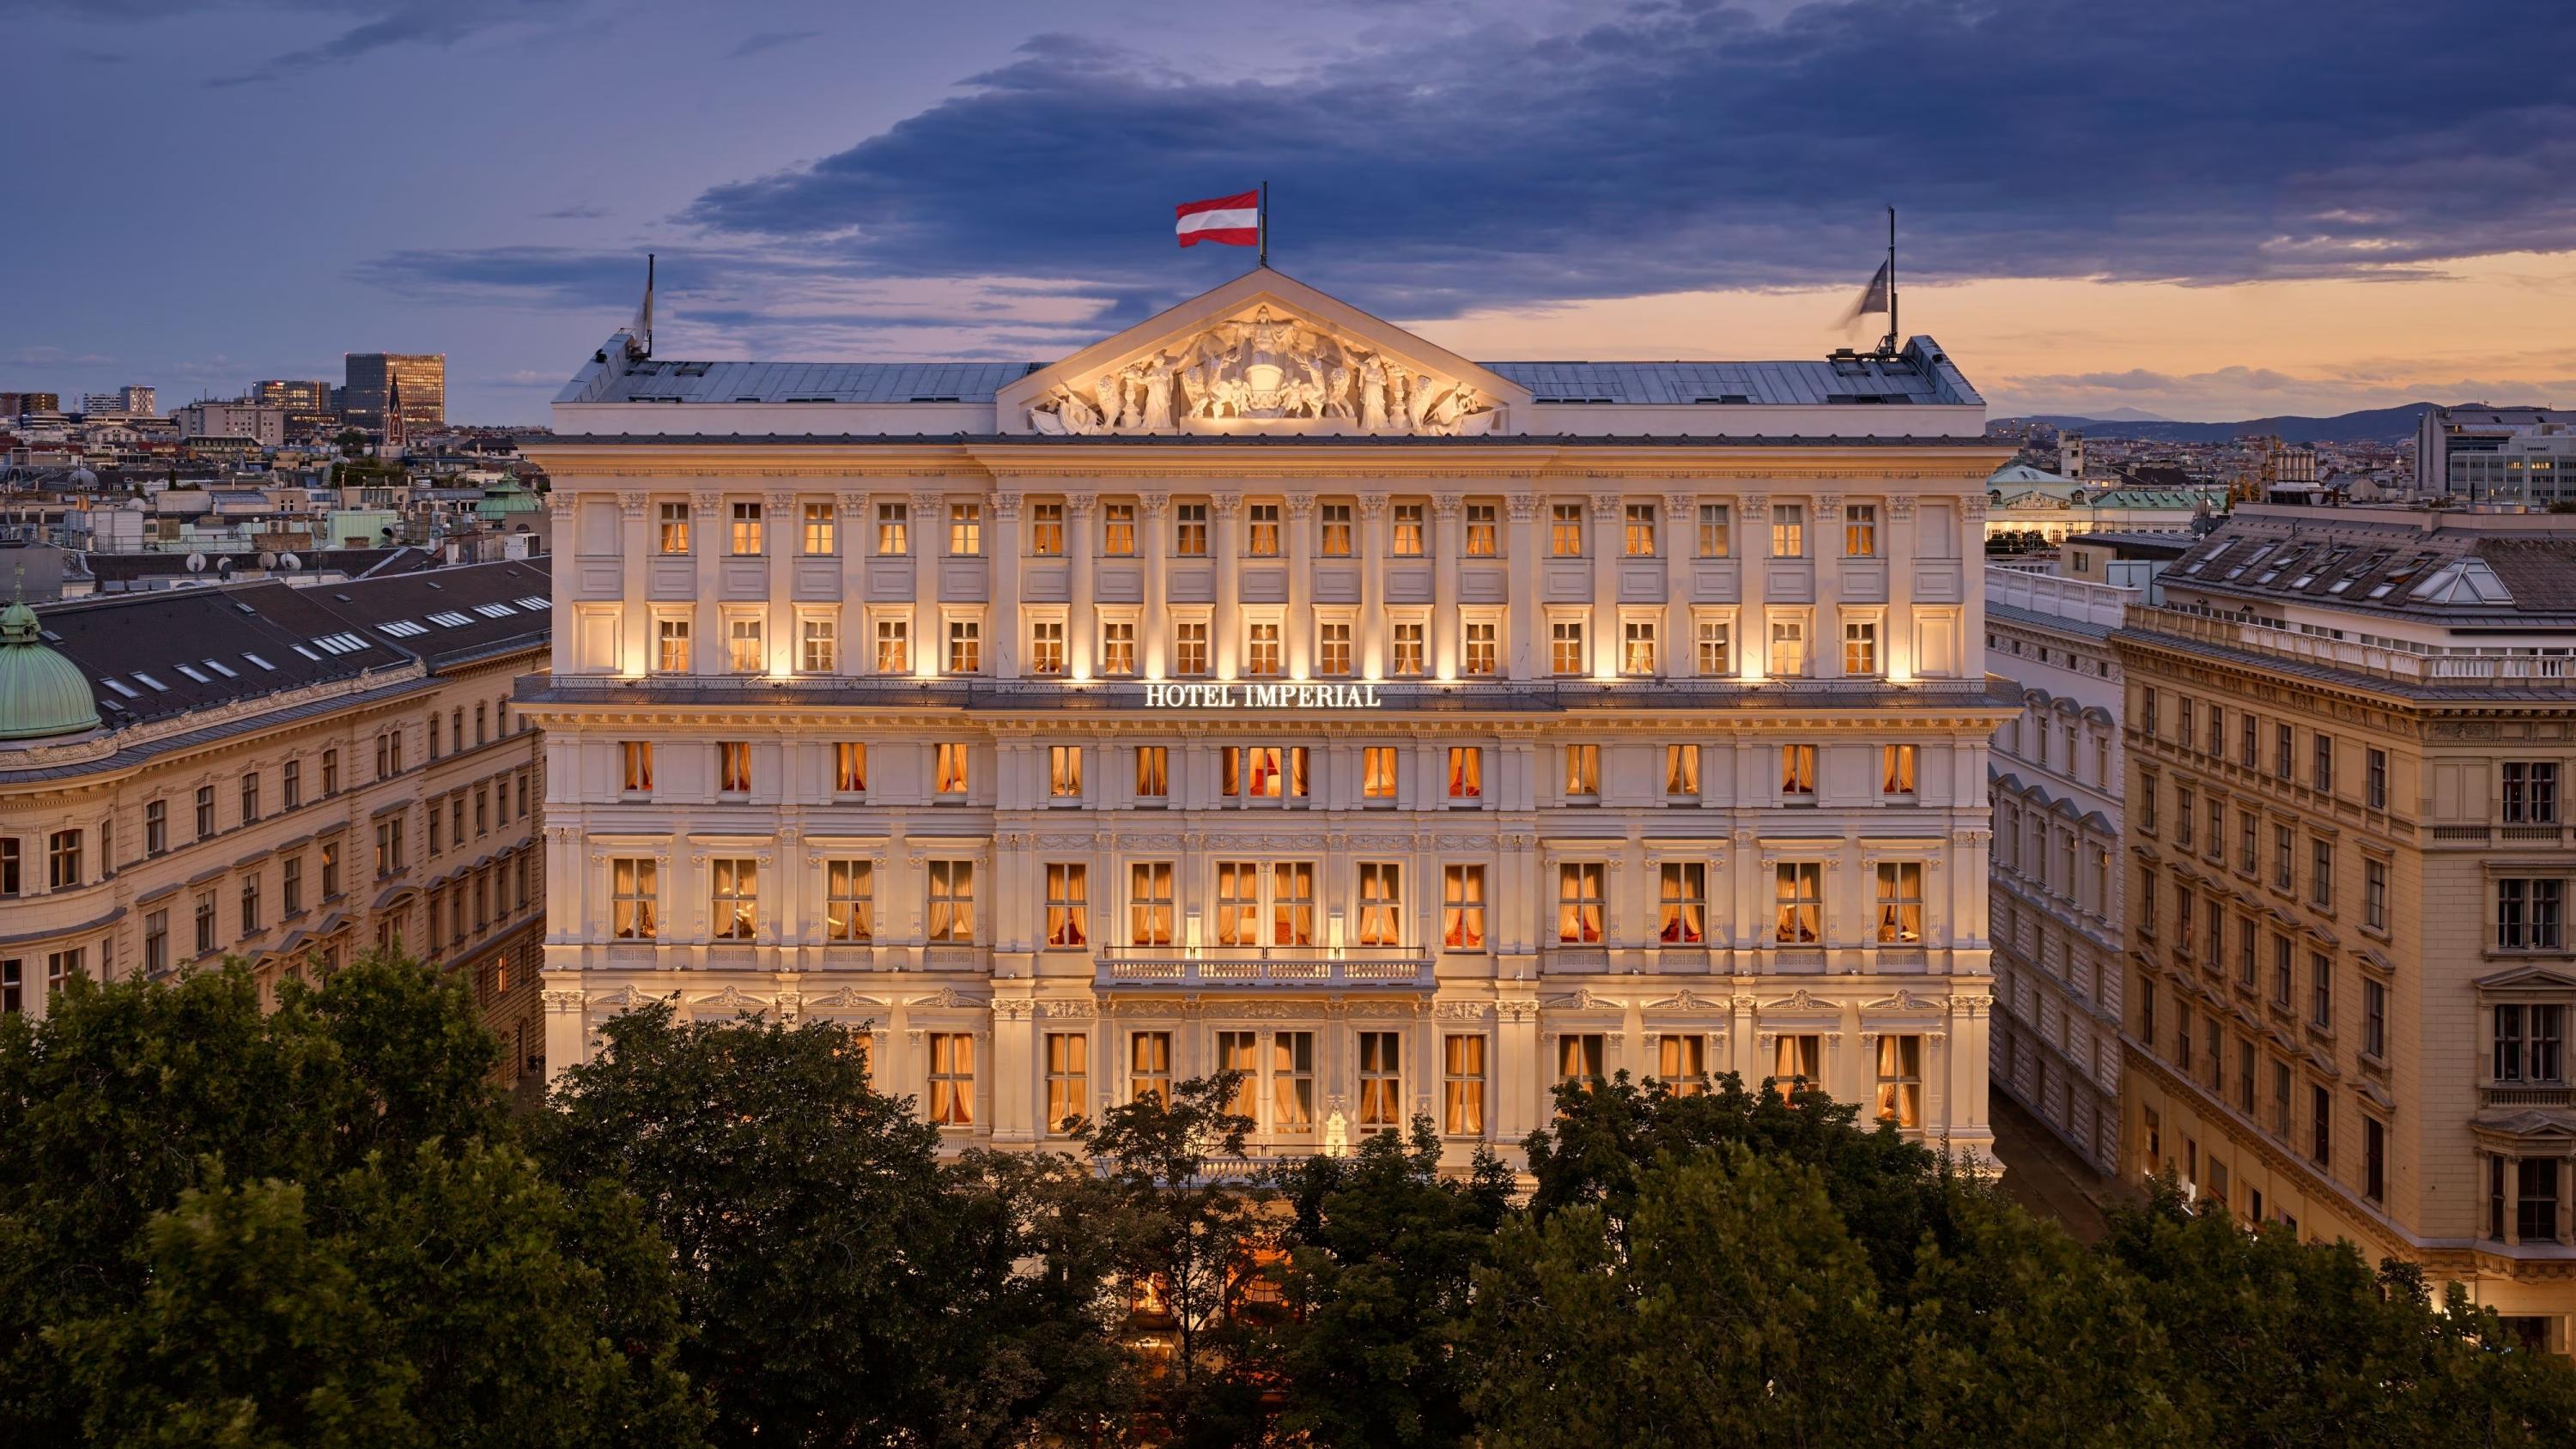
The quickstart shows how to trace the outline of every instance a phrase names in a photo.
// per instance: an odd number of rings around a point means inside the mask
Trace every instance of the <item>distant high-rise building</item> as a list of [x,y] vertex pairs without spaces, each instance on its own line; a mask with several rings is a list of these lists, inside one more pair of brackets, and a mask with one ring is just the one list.
[[323,380],[264,380],[255,384],[249,399],[262,406],[280,409],[286,414],[286,432],[293,437],[308,437],[330,432],[338,426],[337,412],[332,403],[333,387]]
[[2084,475],[2086,464],[2084,433],[2078,431],[2060,433],[2057,472],[2062,476],[2080,481]]
[[60,411],[60,397],[57,393],[29,391],[0,391],[0,418],[14,418],[22,414],[37,413],[54,413]]
[[2470,502],[2499,502],[2544,505],[2576,498],[2576,411],[2540,408],[2472,407],[2428,408],[2419,424],[2416,485],[2419,494],[2448,495]]
[[286,415],[282,409],[246,402],[209,401],[185,405],[176,411],[182,440],[209,438],[242,438],[266,447],[280,446],[285,438]]
[[384,438],[415,438],[444,425],[444,355],[359,353],[347,355],[341,411],[345,423]]
[[113,392],[85,394],[81,411],[86,415],[109,414],[140,416],[157,416],[157,389],[148,385],[128,384]]

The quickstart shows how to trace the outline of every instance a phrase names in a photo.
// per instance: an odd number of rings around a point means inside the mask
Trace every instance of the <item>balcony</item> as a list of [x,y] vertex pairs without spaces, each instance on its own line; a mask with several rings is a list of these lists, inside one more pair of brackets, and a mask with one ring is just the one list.
[[2553,1085],[2504,1084],[2481,1086],[2481,1105],[2488,1108],[2519,1108],[2566,1107],[2576,1104],[2576,1086],[2563,1084]]
[[1178,990],[1245,989],[1276,992],[1429,991],[1435,986],[1433,959],[1429,952],[1360,948],[1346,952],[1229,950],[1221,949],[1199,952],[1146,951],[1105,954],[1095,958],[1095,988],[1105,990]]
[[2425,655],[2159,606],[2133,604],[2126,607],[2124,628],[2422,688],[2467,690],[2576,682],[2576,656],[2539,654],[2505,655]]

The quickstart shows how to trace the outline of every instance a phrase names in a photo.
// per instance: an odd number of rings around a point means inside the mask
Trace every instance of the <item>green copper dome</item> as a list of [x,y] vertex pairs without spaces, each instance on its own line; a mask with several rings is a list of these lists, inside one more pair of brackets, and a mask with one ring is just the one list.
[[0,741],[23,740],[80,733],[101,725],[89,682],[72,662],[40,641],[38,615],[20,599],[0,610]]

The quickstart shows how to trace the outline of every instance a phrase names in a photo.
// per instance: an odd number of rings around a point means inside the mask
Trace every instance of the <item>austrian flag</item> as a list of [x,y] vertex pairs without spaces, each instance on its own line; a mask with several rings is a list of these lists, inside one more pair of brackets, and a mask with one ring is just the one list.
[[1259,246],[1260,193],[1256,190],[1237,195],[1191,202],[1176,206],[1178,246],[1188,247],[1203,241],[1242,246]]

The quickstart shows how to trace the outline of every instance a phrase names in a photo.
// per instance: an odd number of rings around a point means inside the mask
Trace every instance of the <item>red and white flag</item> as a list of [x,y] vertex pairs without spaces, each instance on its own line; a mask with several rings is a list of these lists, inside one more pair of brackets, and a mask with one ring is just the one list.
[[1257,190],[1236,195],[1191,202],[1176,206],[1178,246],[1187,247],[1203,241],[1242,246],[1259,246],[1260,194]]

